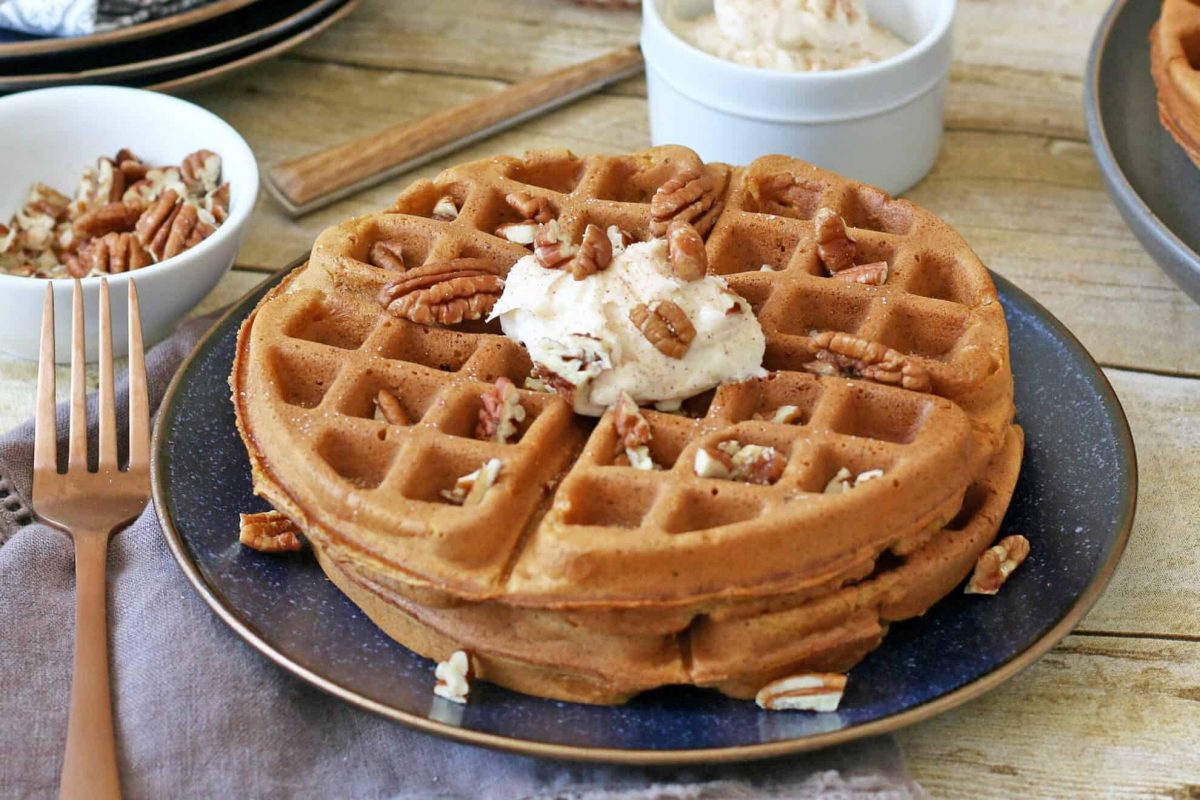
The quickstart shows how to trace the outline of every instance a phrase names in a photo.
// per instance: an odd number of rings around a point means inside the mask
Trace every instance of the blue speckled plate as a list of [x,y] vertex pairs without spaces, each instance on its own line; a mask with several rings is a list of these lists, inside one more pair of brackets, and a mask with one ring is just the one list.
[[278,275],[242,300],[200,345],[170,387],[155,430],[153,477],[155,503],[173,552],[190,581],[218,615],[254,647],[292,673],[360,707],[426,731],[477,744],[551,757],[649,763],[752,759],[816,748],[895,729],[961,704],[1012,677],[1063,638],[1095,602],[1115,568],[1131,528],[1136,495],[1136,458],[1124,414],[1105,377],[1080,344],[1037,303],[1002,278],[996,279],[1010,324],[1018,417],[1026,432],[1025,463],[1003,530],[1027,534],[1033,553],[996,598],[953,594],[920,619],[894,625],[883,645],[853,670],[840,711],[828,714],[762,712],[753,704],[690,688],[657,689],[622,707],[599,707],[543,700],[483,684],[465,708],[434,700],[432,664],[386,637],[327,580],[309,551],[285,557],[258,554],[237,544],[238,513],[266,509],[252,493],[248,461],[237,434],[226,382],[233,358],[237,327]]

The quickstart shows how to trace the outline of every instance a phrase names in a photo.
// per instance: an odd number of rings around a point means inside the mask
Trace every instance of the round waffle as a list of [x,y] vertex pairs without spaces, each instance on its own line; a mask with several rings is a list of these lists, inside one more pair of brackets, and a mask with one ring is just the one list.
[[[263,300],[242,328],[232,382],[239,423],[251,460],[257,490],[304,529],[328,575],[387,632],[419,653],[439,658],[468,648],[479,676],[534,694],[592,702],[617,702],[657,684],[693,683],[748,697],[768,680],[798,669],[847,669],[879,642],[887,622],[920,613],[960,581],[995,536],[1021,462],[1005,322],[988,273],[957,234],[921,208],[795,160],[769,156],[744,169],[703,163],[688,149],[667,146],[625,156],[577,157],[562,151],[465,164],[413,185],[384,213],[357,218],[322,233],[308,263]],[[708,268],[749,301],[765,330],[767,377],[721,387],[686,404],[682,415],[644,410],[652,435],[650,453],[664,471],[647,472],[613,462],[617,437],[612,412],[597,420],[578,416],[554,393],[520,391],[526,415],[510,445],[481,441],[473,436],[484,392],[502,375],[521,387],[533,366],[523,348],[488,325],[424,326],[383,313],[376,296],[397,273],[379,260],[377,244],[386,242],[408,268],[465,258],[500,275],[530,250],[493,235],[499,226],[522,217],[504,198],[514,191],[544,198],[567,235],[577,241],[587,224],[617,225],[640,240],[651,236],[651,199],[666,180],[691,168],[711,175],[718,200],[696,225],[707,233]],[[929,374],[930,392],[803,370],[819,355],[822,332],[841,332],[894,349]],[[692,467],[697,449],[730,439],[773,447],[788,459],[783,477],[769,487],[698,477]],[[820,264],[813,219],[822,207],[836,210],[850,226],[861,264],[888,262],[889,278],[880,287],[836,280]],[[503,462],[501,477],[477,506],[445,503],[443,491],[493,457]],[[882,468],[885,476],[838,495],[822,491],[843,467],[856,474]],[[397,425],[373,418],[380,389],[392,392],[414,424]],[[434,218],[439,201],[449,195],[459,212],[454,220]],[[768,421],[785,404],[799,409],[794,425]]]
[[1159,113],[1162,123],[1194,162],[1200,165],[1200,56],[1200,6],[1192,0],[1164,0],[1160,19],[1151,30],[1151,70],[1157,88]]

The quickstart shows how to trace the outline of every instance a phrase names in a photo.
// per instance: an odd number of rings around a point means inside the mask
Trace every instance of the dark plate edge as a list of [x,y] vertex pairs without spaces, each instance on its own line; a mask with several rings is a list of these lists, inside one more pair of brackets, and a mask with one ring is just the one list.
[[1029,303],[1041,319],[1085,365],[1092,365],[1105,407],[1109,408],[1129,470],[1128,485],[1121,507],[1120,531],[1103,564],[1065,615],[1030,647],[990,673],[939,698],[891,716],[852,727],[791,740],[738,747],[679,750],[643,750],[579,747],[517,739],[461,728],[386,706],[324,677],[289,659],[256,634],[248,621],[224,605],[216,589],[202,578],[168,512],[163,447],[178,391],[195,358],[213,344],[215,332],[242,307],[246,299],[267,283],[307,261],[307,253],[254,287],[213,324],[179,368],[164,394],[154,428],[151,451],[152,499],[171,554],[197,593],[217,616],[260,653],[295,676],[352,705],[427,733],[460,742],[524,755],[565,760],[637,765],[674,765],[747,761],[805,752],[894,731],[935,716],[985,694],[1026,669],[1066,637],[1097,602],[1119,563],[1131,532],[1137,502],[1138,470],[1132,435],[1122,407],[1106,375],[1074,335],[1041,305],[1002,276],[992,273],[993,281]]
[[1135,190],[1118,163],[1102,121],[1100,111],[1100,64],[1117,19],[1130,0],[1115,0],[1098,28],[1089,53],[1084,82],[1084,99],[1085,121],[1091,147],[1099,165],[1105,187],[1123,219],[1139,241],[1169,277],[1195,301],[1200,304],[1200,255],[1184,242],[1160,219]]

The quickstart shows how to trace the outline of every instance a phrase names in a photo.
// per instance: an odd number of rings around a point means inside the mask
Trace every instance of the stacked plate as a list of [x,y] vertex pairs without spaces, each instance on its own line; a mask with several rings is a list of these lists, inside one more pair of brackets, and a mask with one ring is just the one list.
[[76,83],[107,83],[167,90],[177,89],[211,80],[278,54],[318,34],[352,11],[362,0],[215,0],[193,10],[123,29],[74,38],[42,38],[0,30],[0,93]]

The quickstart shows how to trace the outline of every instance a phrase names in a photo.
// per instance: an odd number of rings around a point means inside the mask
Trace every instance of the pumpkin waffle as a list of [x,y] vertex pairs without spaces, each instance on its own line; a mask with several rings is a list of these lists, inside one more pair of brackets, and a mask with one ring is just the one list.
[[1151,31],[1151,70],[1157,89],[1160,120],[1164,126],[1196,164],[1200,167],[1200,6],[1191,0],[1165,0],[1160,18]]
[[[389,210],[336,225],[318,237],[310,261],[266,297],[242,327],[231,383],[240,429],[250,455],[256,490],[303,529],[328,575],[389,633],[417,652],[438,658],[468,648],[480,676],[534,694],[591,702],[617,702],[654,685],[697,682],[743,698],[791,669],[846,669],[877,644],[888,621],[918,614],[962,579],[993,538],[1011,494],[1020,458],[1020,433],[1014,427],[1007,330],[988,272],[956,233],[922,208],[795,160],[768,156],[743,169],[704,163],[685,148],[663,147],[623,156],[577,157],[562,151],[469,163],[412,185]],[[544,391],[519,390],[524,415],[510,444],[479,440],[473,435],[484,395],[501,376],[522,387],[533,369],[526,351],[491,324],[423,325],[383,313],[377,296],[396,275],[454,259],[501,278],[529,249],[495,234],[524,215],[505,198],[516,192],[542,199],[568,238],[578,242],[588,224],[616,225],[640,241],[662,226],[653,201],[660,185],[690,169],[711,179],[712,202],[683,209],[707,239],[708,266],[750,303],[766,334],[765,378],[720,386],[673,413],[644,410],[656,472],[634,469],[615,460],[617,433],[612,410],[598,420],[577,415],[563,398]],[[698,477],[696,452],[731,439],[774,448],[788,460],[781,478],[769,486]],[[823,267],[815,219],[822,208],[840,213],[857,243],[855,265],[888,265],[882,286],[845,280]],[[872,374],[830,350],[834,333],[890,349],[926,378],[923,392],[869,380]],[[459,506],[448,500],[457,479],[496,458],[503,465],[498,479],[477,505]],[[824,491],[842,469],[884,474],[843,494]],[[403,408],[402,424],[375,418],[379,390],[389,391]],[[788,424],[770,421],[783,406],[795,407]]]

